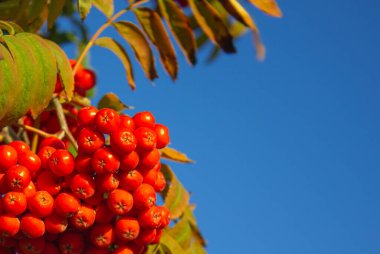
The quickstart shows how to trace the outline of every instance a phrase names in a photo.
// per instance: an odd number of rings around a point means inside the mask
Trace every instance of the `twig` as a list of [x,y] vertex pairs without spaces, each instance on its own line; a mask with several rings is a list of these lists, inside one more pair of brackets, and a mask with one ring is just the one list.
[[73,69],[73,76],[76,73],[81,63],[90,49],[92,47],[96,40],[104,30],[110,26],[115,20],[128,11],[138,6],[147,2],[146,0],[142,1],[136,2],[128,6],[127,8],[123,9],[107,20],[107,22],[102,25],[95,33],[91,38],[84,49],[83,50],[81,54],[78,58],[76,63]]
[[70,131],[68,127],[64,113],[62,106],[59,101],[57,97],[54,97],[52,100],[55,107],[57,116],[62,130],[64,131],[65,135],[69,140],[72,145],[73,145],[76,151],[78,150],[78,145],[75,139]]
[[42,137],[44,138],[53,137],[54,135],[54,137],[58,136],[55,134],[51,134],[34,127],[26,125],[21,124],[17,124],[18,127],[22,128],[27,131],[37,134]]
[[9,133],[9,129],[8,127],[5,127],[2,129],[2,133],[5,143],[9,144],[10,143],[14,140],[13,139]]

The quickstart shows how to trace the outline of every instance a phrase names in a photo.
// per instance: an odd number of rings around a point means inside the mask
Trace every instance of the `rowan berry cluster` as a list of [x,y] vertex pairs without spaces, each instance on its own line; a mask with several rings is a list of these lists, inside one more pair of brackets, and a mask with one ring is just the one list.
[[65,143],[56,138],[49,138],[42,141],[37,154],[33,153],[25,142],[14,141],[8,145],[0,145],[0,191],[1,195],[0,210],[0,253],[45,254],[63,253],[68,254],[91,253],[136,254],[145,252],[147,245],[159,242],[162,230],[170,224],[170,215],[167,208],[156,205],[156,192],[161,192],[167,184],[161,170],[159,149],[164,148],[169,142],[168,128],[156,122],[151,112],[139,112],[132,118],[107,108],[99,110],[91,106],[80,109],[77,115],[78,124],[81,128],[77,138],[79,151],[75,158],[65,147]]

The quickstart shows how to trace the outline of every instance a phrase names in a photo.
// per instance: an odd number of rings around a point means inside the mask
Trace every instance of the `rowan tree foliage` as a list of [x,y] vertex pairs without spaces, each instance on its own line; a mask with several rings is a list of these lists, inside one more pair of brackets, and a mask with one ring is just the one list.
[[[52,137],[66,142],[66,146],[74,157],[78,156],[78,133],[84,124],[79,123],[78,110],[91,104],[91,87],[84,88],[79,85],[81,79],[94,79],[94,73],[82,66],[92,47],[101,47],[111,52],[119,59],[125,70],[126,80],[132,91],[136,88],[134,69],[141,68],[148,80],[152,81],[158,78],[156,67],[159,63],[173,81],[178,77],[178,57],[185,57],[189,65],[197,65],[197,53],[206,43],[212,43],[213,49],[207,60],[214,60],[222,52],[229,54],[236,52],[235,40],[250,31],[259,60],[265,58],[265,49],[258,29],[251,15],[253,7],[273,17],[281,17],[282,13],[274,0],[251,0],[247,1],[227,0],[160,0],[124,1],[124,8],[116,10],[112,0],[0,0],[0,143],[7,144],[16,140],[21,140],[30,146],[32,152],[37,153],[44,139]],[[146,253],[206,253],[206,242],[199,229],[193,214],[195,206],[190,201],[190,195],[164,160],[169,160],[181,163],[193,163],[186,155],[170,147],[159,148],[159,154],[162,159],[161,170],[167,184],[161,194],[164,206],[169,209],[172,221],[169,227],[163,230],[159,243],[152,244],[146,249]],[[97,105],[98,109],[112,109],[121,114],[129,108],[114,94],[109,93],[104,96]],[[93,34],[89,34],[87,27],[92,25],[85,20],[88,15],[95,15],[94,8],[98,9],[104,16],[104,22]],[[77,45],[78,55],[75,61],[69,60],[61,47],[65,44]],[[102,36],[106,29],[115,29],[121,37],[115,38]],[[64,29],[55,21],[60,17],[71,23],[71,30]],[[46,127],[54,117],[56,126]],[[85,69],[88,76],[78,75]],[[124,18],[126,13],[131,13],[130,18]],[[181,50],[176,53],[175,46]],[[115,245],[112,250],[116,252]]]

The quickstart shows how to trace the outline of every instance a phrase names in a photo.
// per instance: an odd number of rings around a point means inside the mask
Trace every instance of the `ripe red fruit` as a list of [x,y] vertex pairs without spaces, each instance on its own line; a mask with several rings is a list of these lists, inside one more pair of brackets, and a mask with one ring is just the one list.
[[41,150],[43,147],[48,146],[52,147],[56,149],[66,149],[65,143],[61,140],[55,137],[48,137],[41,141],[40,145],[38,150]]
[[96,224],[98,225],[94,225],[90,232],[90,240],[93,245],[100,248],[106,248],[109,246],[114,242],[115,238],[113,227],[111,224]]
[[120,121],[118,113],[115,110],[107,108],[102,108],[104,109],[99,110],[96,116],[96,126],[97,130],[103,133],[109,134],[116,130],[119,127]]
[[146,210],[140,212],[138,219],[139,223],[142,228],[159,228],[161,224],[162,215],[161,213],[161,209],[160,209],[155,206],[152,207]]
[[133,252],[133,250],[127,246],[119,246],[111,253],[116,254],[133,254],[136,252]]
[[78,112],[77,119],[79,125],[83,127],[90,127],[95,125],[95,118],[98,111],[95,107],[91,106],[81,108]]
[[43,250],[42,254],[60,254],[58,248],[51,242],[46,242],[45,245],[44,252]]
[[120,169],[124,171],[128,171],[132,170],[136,168],[139,162],[139,155],[134,151],[131,152],[131,153],[124,155],[120,158]]
[[78,211],[80,207],[80,203],[77,198],[73,195],[68,193],[61,193],[55,198],[54,203],[54,209],[57,214],[63,217],[70,217]]
[[78,70],[75,75],[75,87],[78,88],[85,90],[88,90],[94,87],[96,83],[96,75],[92,70],[88,69],[78,69]]
[[148,128],[144,127],[139,127],[141,128],[137,128],[134,132],[137,142],[137,148],[143,150],[148,151],[153,150],[156,146],[157,138],[157,134],[152,130]]
[[65,218],[56,214],[57,213],[53,212],[48,216],[44,219],[46,233],[47,232],[51,234],[59,234],[63,232],[67,229],[68,223],[68,222],[67,218]]
[[16,165],[17,161],[17,152],[12,146],[6,145],[0,145],[0,171],[4,171],[13,166]]
[[2,200],[2,207],[3,209],[7,214],[16,216],[21,214],[26,210],[27,206],[27,201],[25,195],[21,192],[16,192],[12,191],[5,194]]
[[4,215],[0,215],[0,235],[3,236],[7,237],[11,237],[15,236],[18,232],[20,228],[20,222],[18,218],[10,215],[2,214]]
[[31,238],[36,238],[41,237],[44,235],[45,231],[45,225],[43,221],[39,218],[31,214],[26,214],[28,215],[24,215],[21,219],[20,226],[21,231],[28,237]]
[[102,203],[98,205],[97,205],[95,209],[96,213],[95,222],[98,223],[104,224],[105,223],[110,223],[115,216],[111,210],[108,207],[106,203]]
[[91,173],[92,171],[92,166],[91,164],[92,156],[87,154],[78,154],[74,161],[74,166],[75,170],[79,173]]
[[33,196],[34,196],[36,192],[36,188],[34,183],[33,182],[32,180],[28,185],[28,186],[23,189],[22,193],[25,195],[26,199],[28,199]]
[[54,200],[53,198],[48,192],[44,191],[37,191],[34,196],[28,199],[28,208],[31,212],[33,214],[39,217],[45,217],[50,214],[53,210],[54,204]]
[[81,233],[77,232],[64,232],[59,236],[58,241],[58,246],[61,254],[79,254],[83,253],[85,246],[84,238],[83,237]]
[[45,247],[46,242],[44,237],[39,237],[41,238],[24,238],[19,240],[18,244],[19,250],[20,248],[21,253],[26,254],[41,254],[43,251]]
[[117,189],[113,191],[112,191],[109,196],[107,200],[107,203],[108,207],[114,214],[119,215],[123,215],[125,214],[132,209],[133,205],[133,198],[131,194],[127,191],[121,189]]
[[92,167],[95,172],[99,174],[107,173],[113,173],[117,171],[119,169],[120,163],[118,156],[109,148],[104,148],[97,150],[93,155],[92,162],[91,160]]
[[146,171],[153,168],[156,165],[160,162],[160,154],[158,150],[159,149],[153,149],[153,150],[140,153],[140,158],[138,168],[141,170]]
[[151,243],[155,240],[157,232],[156,229],[151,229],[145,228],[147,229],[141,229],[139,235],[135,241],[136,244],[141,245],[146,245]]
[[162,235],[163,229],[161,228],[157,229],[156,230],[156,235],[155,239],[150,243],[152,244],[158,244],[160,241],[160,239]]
[[120,128],[127,128],[131,130],[132,132],[135,128],[135,124],[132,118],[126,115],[121,115],[119,116],[120,120]]
[[166,180],[162,172],[160,170],[157,174],[157,177],[153,187],[154,187],[155,191],[157,192],[161,192],[165,189],[166,185]]
[[1,173],[0,174],[0,194],[3,194],[9,191],[9,187],[6,182],[6,179],[5,174]]
[[141,173],[139,171],[135,170],[131,170],[129,171],[120,173],[119,178],[120,184],[119,184],[121,188],[126,190],[129,191],[133,191],[137,189],[143,182],[143,177]]
[[130,129],[126,128],[119,128],[114,131],[111,135],[110,143],[112,148],[120,154],[133,152],[132,151],[137,147],[137,142],[135,137],[133,133]]
[[101,203],[104,200],[103,195],[103,194],[97,191],[95,191],[94,195],[84,200],[84,203],[92,207],[94,207]]
[[17,152],[18,156],[19,155],[26,152],[30,150],[30,149],[29,145],[22,141],[13,141],[8,145],[14,148]]
[[81,230],[85,230],[92,226],[94,224],[95,220],[95,210],[89,207],[85,206],[81,206],[76,214],[73,215],[70,219],[71,225],[76,229]]
[[143,111],[145,112],[140,112],[136,114],[133,116],[133,120],[135,124],[136,128],[142,127],[146,127],[152,129],[154,128],[155,123],[155,119],[151,112],[147,111]]
[[42,172],[38,175],[36,183],[39,190],[47,191],[50,195],[54,196],[58,194],[61,191],[63,182],[63,178],[56,175],[50,171],[47,171],[47,170]]
[[153,168],[147,171],[142,171],[143,179],[144,177],[143,183],[149,184],[150,185],[154,187],[157,177],[158,173],[155,169],[156,168]]
[[156,124],[154,128],[155,133],[156,131],[157,137],[157,143],[156,147],[159,149],[166,147],[170,142],[169,131],[167,127],[161,124]]
[[158,208],[161,214],[161,223],[160,228],[164,228],[168,226],[170,223],[171,218],[170,217],[170,213],[169,209],[163,206],[159,206],[156,208]]
[[104,174],[96,176],[96,187],[98,192],[103,193],[108,193],[116,189],[119,185],[119,181],[115,176],[115,175],[111,173],[107,173],[105,174]]
[[115,226],[115,233],[118,238],[124,241],[130,241],[135,239],[138,237],[140,230],[140,226],[138,220],[134,218],[130,217],[123,217],[116,221]]
[[103,147],[105,142],[104,135],[98,131],[88,128],[83,128],[79,133],[77,140],[78,142],[79,152],[84,153],[91,154],[93,153],[102,147]]
[[41,166],[41,161],[40,159],[35,153],[31,151],[27,151],[27,152],[18,155],[18,163],[23,166],[27,168],[32,174],[38,172]]
[[136,208],[140,210],[144,210],[148,209],[154,205],[156,201],[156,194],[154,189],[151,185],[142,183],[134,192],[133,195],[134,206],[135,204]]
[[95,183],[91,175],[87,174],[76,174],[72,179],[71,181],[70,188],[72,192],[77,198],[84,199],[88,198],[94,195],[95,191]]
[[49,159],[51,156],[56,150],[54,147],[49,146],[45,146],[41,148],[38,153],[38,157],[40,158],[41,162],[41,167],[44,169],[49,169]]
[[15,165],[8,169],[8,170],[5,175],[6,182],[9,188],[16,191],[21,191],[29,184],[31,180],[31,176],[29,171],[26,167],[19,165]]
[[74,169],[74,159],[72,154],[68,151],[63,149],[59,149],[54,152],[49,159],[49,167],[51,171],[55,174],[59,176],[66,176],[72,173]]

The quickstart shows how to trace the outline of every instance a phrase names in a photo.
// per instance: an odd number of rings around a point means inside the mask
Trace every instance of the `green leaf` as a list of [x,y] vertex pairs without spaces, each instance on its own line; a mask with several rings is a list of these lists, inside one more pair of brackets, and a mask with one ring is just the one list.
[[158,77],[155,67],[155,61],[153,53],[150,47],[148,42],[143,33],[137,26],[130,22],[125,21],[121,21],[113,24],[116,29],[119,33],[127,42],[131,47],[134,52],[136,58],[141,65],[144,71],[147,78],[151,81]]
[[111,38],[107,37],[98,38],[95,42],[96,45],[106,48],[110,50],[122,61],[126,74],[128,82],[133,91],[134,89],[135,91],[135,85],[133,71],[131,62],[129,57],[126,51],[125,50],[118,42]]
[[191,244],[191,245],[189,249],[186,250],[186,254],[207,254],[206,250],[204,248],[199,242],[195,241]]
[[145,32],[150,40],[156,47],[159,53],[160,58],[162,65],[163,63],[164,68],[172,79],[176,81],[178,70],[178,65],[175,52],[168,35],[159,15],[154,11],[148,8],[142,7],[133,10],[140,24],[143,28]]
[[120,112],[125,109],[130,109],[132,108],[126,105],[120,100],[116,94],[112,93],[106,93],[101,99],[98,104],[98,107],[99,109],[104,108],[109,108],[113,109],[118,112]]
[[184,14],[182,10],[176,3],[171,0],[158,0],[160,10],[169,26],[177,42],[181,48],[187,59],[190,64],[193,65],[196,63],[196,46],[195,37],[192,30],[190,26],[190,22],[186,15]]
[[66,96],[69,101],[72,99],[74,91],[75,86],[74,81],[74,74],[73,76],[71,65],[67,56],[63,50],[55,43],[51,41],[46,40],[46,41],[54,55],[55,55],[58,71],[59,76],[61,83],[63,86]]
[[282,18],[282,13],[280,9],[275,0],[248,0],[259,9],[265,13],[271,16],[280,18],[281,16]]
[[92,6],[92,0],[78,0],[78,9],[80,16],[82,20],[82,21],[86,18],[89,13]]
[[205,33],[210,39],[212,41],[220,47],[227,53],[235,53],[236,50],[233,44],[233,38],[230,34],[227,28],[218,12],[214,8],[207,0],[189,0],[189,3],[192,10],[195,18],[202,29]]
[[8,34],[13,35],[16,33],[16,32],[13,26],[8,22],[2,21],[0,19],[0,30],[5,30]]
[[168,208],[170,212],[172,219],[177,219],[182,215],[189,203],[190,198],[189,194],[177,178],[173,172],[168,165],[162,164],[161,170],[164,175],[167,182],[169,183],[165,189],[163,194],[164,198],[164,206]]
[[166,252],[164,253],[171,254],[185,254],[185,252],[177,241],[169,234],[165,231],[163,231],[161,237],[160,241],[160,245],[166,247],[168,252]]
[[194,161],[188,158],[185,154],[178,151],[174,149],[169,147],[164,147],[166,148],[160,149],[161,155],[162,158],[170,160],[177,162],[186,163],[194,163]]
[[28,17],[27,19],[29,23],[30,23],[36,19],[37,17],[41,15],[45,8],[48,4],[47,0],[32,0],[30,3],[29,9],[28,12]]
[[184,217],[182,217],[173,227],[168,229],[167,231],[170,236],[175,240],[176,240],[181,247],[185,250],[189,248],[191,244],[192,240],[192,230],[188,220]]
[[113,15],[114,11],[114,1],[112,0],[93,0],[93,5],[109,18]]
[[250,15],[244,8],[237,0],[221,0],[220,2],[227,11],[237,20],[241,23],[248,27],[253,31],[254,39],[255,44],[257,52],[257,58],[262,60],[265,56],[265,49],[264,45],[261,40],[259,31],[256,25]]
[[48,27],[49,29],[52,28],[55,22],[55,21],[61,13],[65,4],[66,0],[50,0],[49,6],[48,9]]

